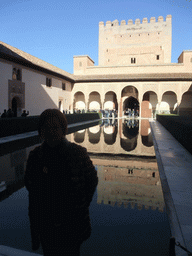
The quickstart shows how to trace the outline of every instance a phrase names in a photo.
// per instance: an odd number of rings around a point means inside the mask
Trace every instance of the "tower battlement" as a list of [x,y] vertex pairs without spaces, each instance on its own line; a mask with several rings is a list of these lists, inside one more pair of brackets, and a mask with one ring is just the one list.
[[172,16],[167,14],[165,21],[162,15],[157,18],[151,17],[149,22],[147,18],[143,18],[142,23],[140,19],[136,19],[134,24],[132,18],[127,21],[123,20],[119,23],[118,19],[111,22],[112,21],[107,21],[105,25],[103,21],[99,22],[99,65],[106,66],[115,66],[113,65],[121,66],[133,64],[139,65],[156,64],[171,63],[171,56],[172,34]]
[[[99,22],[99,27],[106,27],[119,26],[132,25],[136,25],[136,26],[141,24],[152,23],[159,23],[164,22],[164,20],[163,16],[159,16],[157,20],[156,19],[155,17],[151,17],[149,21],[149,23],[147,18],[143,18],[142,23],[140,19],[136,19],[134,24],[132,19],[128,19],[127,24],[125,20],[122,20],[119,24],[119,21],[117,20],[111,21],[107,21],[105,25],[103,21]],[[171,22],[172,20],[172,15],[167,15],[165,21],[166,22]]]

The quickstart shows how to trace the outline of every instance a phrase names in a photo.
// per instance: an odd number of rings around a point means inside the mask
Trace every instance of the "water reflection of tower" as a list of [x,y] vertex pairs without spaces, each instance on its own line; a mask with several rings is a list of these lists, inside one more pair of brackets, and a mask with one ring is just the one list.
[[[123,204],[126,208],[130,203],[132,208],[134,208],[136,203],[137,209],[141,210],[142,208],[155,210],[157,209],[163,213],[164,207],[164,203],[163,196],[160,184],[160,179],[158,170],[153,168],[150,163],[146,163],[142,168],[124,167],[110,166],[97,165],[98,171],[99,183],[97,189],[97,193],[98,197],[97,201],[100,205],[102,203],[114,206],[116,204],[120,206]],[[98,159],[94,159],[94,163],[98,162],[102,163]],[[128,172],[130,168],[132,169],[132,172]],[[109,165],[111,162],[109,159]],[[152,167],[150,170],[150,166]]]

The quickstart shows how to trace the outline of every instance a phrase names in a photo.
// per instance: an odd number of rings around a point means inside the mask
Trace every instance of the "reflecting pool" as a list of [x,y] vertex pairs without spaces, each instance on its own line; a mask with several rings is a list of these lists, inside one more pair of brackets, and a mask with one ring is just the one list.
[[[93,162],[97,170],[99,182],[90,207],[90,214],[92,226],[92,234],[90,238],[81,245],[81,255],[113,255],[117,256],[126,255],[161,255],[168,256],[169,239],[171,235],[162,192],[161,185],[155,154],[150,127],[148,120],[110,119],[102,122],[88,128],[81,127],[81,130],[68,134],[67,139],[80,145],[86,147]],[[4,245],[32,252],[31,247],[30,233],[28,215],[28,193],[25,187],[23,180],[27,157],[30,151],[35,148],[38,144],[15,151],[0,157],[0,208],[1,230],[0,243]],[[36,253],[43,254],[41,247]]]

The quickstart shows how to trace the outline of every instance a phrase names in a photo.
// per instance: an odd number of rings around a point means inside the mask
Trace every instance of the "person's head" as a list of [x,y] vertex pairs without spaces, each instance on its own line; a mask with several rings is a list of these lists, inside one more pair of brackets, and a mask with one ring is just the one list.
[[47,109],[41,113],[39,120],[38,132],[43,141],[45,141],[48,145],[53,147],[54,146],[58,145],[65,136],[67,133],[67,120],[64,114],[57,109]]

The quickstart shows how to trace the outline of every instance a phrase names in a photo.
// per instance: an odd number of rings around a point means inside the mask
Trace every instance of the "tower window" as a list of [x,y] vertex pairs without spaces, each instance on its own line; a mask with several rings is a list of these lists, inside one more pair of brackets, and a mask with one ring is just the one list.
[[46,85],[47,87],[51,87],[52,83],[52,82],[51,78],[46,78]]
[[133,169],[131,168],[128,169],[128,174],[133,174]]
[[158,61],[160,56],[158,55],[157,55],[156,58]]
[[17,80],[21,80],[21,73],[20,69],[17,69]]
[[62,83],[62,90],[66,90],[66,84],[64,83]]
[[12,74],[12,78],[15,80],[17,80],[21,81],[21,70],[16,68],[13,68]]
[[82,62],[79,62],[79,67],[82,67]]
[[136,62],[136,58],[131,58],[131,64],[137,63]]

